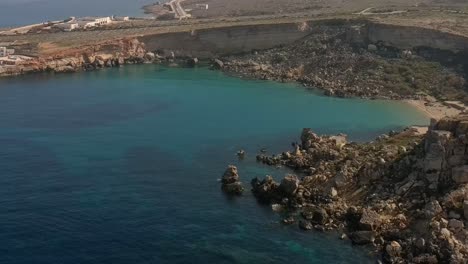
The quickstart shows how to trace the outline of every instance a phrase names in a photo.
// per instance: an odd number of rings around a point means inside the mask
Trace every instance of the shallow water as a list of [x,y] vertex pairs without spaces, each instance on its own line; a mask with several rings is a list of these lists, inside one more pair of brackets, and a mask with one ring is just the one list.
[[[322,134],[344,132],[357,140],[370,139],[383,132],[413,124],[427,124],[427,119],[409,106],[395,102],[346,100],[319,96],[294,84],[241,80],[202,68],[194,69],[167,68],[153,65],[142,65],[84,73],[57,75],[43,74],[0,80],[0,254],[3,263],[322,263],[372,263],[365,251],[337,238],[334,233],[302,232],[295,226],[278,225],[279,217],[268,208],[257,204],[249,191],[241,198],[228,198],[221,193],[218,180],[229,163],[238,164],[241,178],[247,185],[251,178],[269,173],[279,177],[287,172],[256,164],[254,155],[260,148],[265,147],[271,152],[286,150],[298,137],[303,127],[311,127]],[[241,148],[247,149],[245,161],[236,161],[235,152]]]
[[[0,27],[5,26],[14,26],[39,23],[56,20],[62,20],[72,16],[78,17],[89,16],[110,16],[114,15],[123,16],[144,16],[142,8],[145,5],[157,2],[156,0],[0,0]],[[159,2],[164,2],[167,0],[159,0]]]

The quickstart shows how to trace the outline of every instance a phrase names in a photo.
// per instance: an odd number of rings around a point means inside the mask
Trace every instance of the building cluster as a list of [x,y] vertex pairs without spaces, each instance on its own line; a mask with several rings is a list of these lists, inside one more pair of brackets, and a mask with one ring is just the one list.
[[22,64],[29,61],[33,59],[33,58],[26,56],[20,55],[16,55],[14,49],[12,49],[2,46],[0,46],[0,67],[7,66],[12,66]]
[[110,24],[114,22],[127,21],[130,19],[126,16],[123,17],[113,16],[111,17],[88,17],[78,18],[72,17],[64,22],[54,25],[55,28],[58,28],[64,31],[72,31],[78,29],[86,29],[98,27]]

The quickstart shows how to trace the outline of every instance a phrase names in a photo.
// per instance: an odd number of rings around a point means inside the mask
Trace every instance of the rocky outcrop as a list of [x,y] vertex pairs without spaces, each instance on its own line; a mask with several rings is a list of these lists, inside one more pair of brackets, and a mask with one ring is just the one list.
[[463,115],[452,118],[447,118],[440,121],[433,120],[428,133],[426,137],[425,146],[424,170],[426,178],[429,182],[432,190],[442,185],[449,185],[454,182],[458,184],[468,183],[468,166],[466,166],[468,158],[468,140],[467,136],[468,130],[468,117]]
[[257,178],[253,179],[251,182],[252,187],[252,191],[253,193],[260,202],[265,203],[271,203],[281,201],[281,194],[279,190],[279,184],[275,182],[272,176],[266,176],[265,179],[261,180]]
[[284,223],[291,224],[297,215],[300,228],[306,230],[322,230],[338,229],[343,230],[353,243],[361,245],[370,244],[380,250],[385,263],[463,263],[468,257],[468,231],[465,224],[468,219],[468,185],[466,181],[466,169],[468,165],[468,145],[465,140],[468,135],[468,114],[452,118],[446,118],[439,121],[433,120],[427,134],[422,135],[413,129],[407,129],[401,132],[385,135],[372,142],[366,143],[348,143],[344,135],[334,136],[319,136],[308,129],[304,129],[301,136],[301,144],[291,151],[272,156],[258,155],[257,160],[266,164],[287,166],[304,175],[301,179],[288,174],[278,185],[270,176],[261,181],[256,178],[253,182],[253,191],[256,197],[263,202],[276,203],[287,209]]
[[239,195],[244,191],[244,189],[241,182],[240,183],[240,178],[238,174],[237,167],[230,165],[225,171],[221,180],[222,186],[222,190],[228,194]]

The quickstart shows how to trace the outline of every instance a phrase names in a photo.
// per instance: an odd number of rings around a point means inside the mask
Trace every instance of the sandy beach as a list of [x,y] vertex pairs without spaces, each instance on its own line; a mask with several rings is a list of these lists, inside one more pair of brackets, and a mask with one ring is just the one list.
[[455,116],[461,113],[462,111],[460,110],[437,101],[431,99],[429,100],[411,100],[407,99],[409,100],[403,100],[403,102],[407,103],[416,108],[425,114],[430,118],[438,119],[442,119],[444,117],[448,117]]

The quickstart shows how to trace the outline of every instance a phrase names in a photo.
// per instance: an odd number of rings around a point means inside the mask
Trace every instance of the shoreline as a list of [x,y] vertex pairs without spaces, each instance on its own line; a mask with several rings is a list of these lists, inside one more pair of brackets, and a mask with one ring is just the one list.
[[421,99],[420,100],[408,99],[402,99],[400,101],[411,106],[419,111],[429,118],[439,120],[445,117],[453,117],[459,115],[464,111],[453,108],[442,103],[444,102],[434,100],[436,99],[430,101]]

